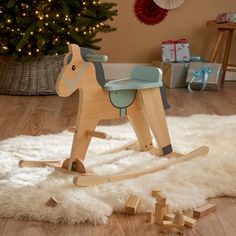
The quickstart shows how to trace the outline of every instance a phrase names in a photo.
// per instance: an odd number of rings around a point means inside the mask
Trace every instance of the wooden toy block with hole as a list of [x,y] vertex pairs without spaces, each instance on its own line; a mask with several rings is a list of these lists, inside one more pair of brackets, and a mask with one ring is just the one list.
[[[194,227],[197,221],[194,219],[184,215],[183,218],[184,216],[184,225],[191,228]],[[169,214],[165,215],[164,220],[169,221],[174,219],[175,215],[171,213],[167,213]]]
[[215,204],[208,203],[198,208],[193,211],[193,217],[198,218],[200,218],[208,215],[215,212],[216,210],[216,204]]
[[135,214],[140,203],[140,197],[136,195],[131,194],[128,199],[128,200],[126,204],[126,208],[125,213],[129,215],[133,215]]
[[[130,174],[100,176],[102,175],[88,175],[88,171],[84,163],[88,148],[93,137],[108,138],[104,133],[94,131],[100,120],[115,119],[125,117],[129,119],[137,137],[139,145],[139,151],[151,152],[153,149],[153,138],[150,131],[151,130],[154,137],[154,141],[158,144],[158,152],[162,156],[172,156],[173,152],[167,125],[164,109],[170,108],[166,96],[165,88],[162,81],[162,72],[159,68],[147,66],[137,66],[132,69],[130,78],[110,81],[106,82],[102,64],[109,59],[104,55],[97,55],[90,49],[80,47],[74,44],[69,44],[69,51],[64,59],[64,65],[57,79],[56,88],[57,94],[62,97],[67,97],[79,89],[78,110],[75,125],[74,136],[70,156],[64,160],[63,164],[54,168],[70,173],[74,171],[80,173],[74,178],[73,183],[80,187],[95,185],[135,178],[147,174],[157,172],[177,163],[208,154],[208,148],[203,146],[186,155],[177,154],[181,156],[161,166],[151,168],[144,171],[135,172]],[[21,167],[37,167],[52,166],[52,162],[42,161],[35,164],[31,161],[21,161]],[[125,145],[115,151],[125,150],[135,143]]]
[[54,197],[50,197],[50,199],[46,202],[46,206],[52,207],[53,208],[57,206],[58,202],[56,198]]

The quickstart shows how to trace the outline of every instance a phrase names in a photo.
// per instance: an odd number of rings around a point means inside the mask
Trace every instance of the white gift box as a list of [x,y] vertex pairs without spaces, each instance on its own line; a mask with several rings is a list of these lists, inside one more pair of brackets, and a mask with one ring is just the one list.
[[186,62],[190,61],[190,49],[188,41],[185,39],[180,39],[175,41],[171,40],[162,42],[162,61],[165,62]]
[[236,12],[232,12],[228,13],[223,13],[219,14],[216,18],[216,22],[219,23],[227,23],[232,22],[236,23]]

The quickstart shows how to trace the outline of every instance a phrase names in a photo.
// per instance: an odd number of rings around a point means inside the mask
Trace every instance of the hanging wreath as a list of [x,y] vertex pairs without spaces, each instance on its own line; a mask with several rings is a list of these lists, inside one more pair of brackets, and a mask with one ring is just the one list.
[[136,17],[143,23],[147,25],[154,25],[159,23],[163,21],[167,15],[168,11],[168,10],[161,8],[158,6],[156,4],[153,0],[136,0],[134,5],[134,9]]

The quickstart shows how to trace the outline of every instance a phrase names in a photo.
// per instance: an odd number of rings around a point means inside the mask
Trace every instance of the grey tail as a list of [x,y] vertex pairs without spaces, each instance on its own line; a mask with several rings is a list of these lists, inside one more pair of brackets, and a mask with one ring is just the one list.
[[161,95],[164,109],[166,110],[170,108],[170,106],[168,102],[166,93],[166,89],[165,85],[164,85],[160,87]]

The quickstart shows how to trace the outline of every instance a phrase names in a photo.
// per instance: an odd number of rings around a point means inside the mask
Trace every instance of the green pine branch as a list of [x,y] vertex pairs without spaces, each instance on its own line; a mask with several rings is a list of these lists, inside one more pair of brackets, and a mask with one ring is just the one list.
[[98,3],[98,0],[88,0],[84,1],[78,0],[50,0],[36,0],[32,1],[18,0],[4,0],[0,2],[0,55],[5,55],[14,57],[19,60],[29,60],[46,55],[52,55],[64,53],[68,50],[68,43],[74,43],[84,47],[88,47],[94,49],[99,49],[99,43],[102,39],[97,37],[97,32],[106,33],[116,30],[116,28],[110,26],[110,23],[118,13],[115,8],[117,4],[108,2]]

